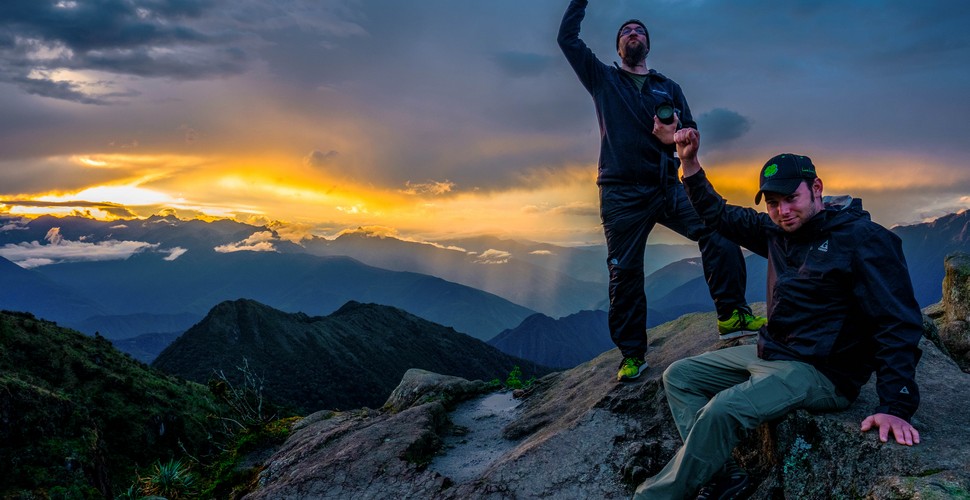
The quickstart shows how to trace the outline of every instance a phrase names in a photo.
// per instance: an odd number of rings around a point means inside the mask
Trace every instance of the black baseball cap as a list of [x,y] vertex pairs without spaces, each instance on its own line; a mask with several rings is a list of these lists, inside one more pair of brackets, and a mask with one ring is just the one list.
[[787,153],[774,156],[768,160],[763,167],[760,174],[760,188],[755,198],[755,204],[759,204],[764,192],[773,192],[788,195],[797,190],[802,181],[815,179],[817,176],[815,167],[809,157]]
[[630,19],[620,25],[617,32],[616,39],[616,48],[618,51],[619,45],[619,41],[621,37],[622,28],[630,24],[636,24],[643,28],[645,33],[646,46],[649,51],[650,45],[650,41],[649,32],[644,23],[637,19]]

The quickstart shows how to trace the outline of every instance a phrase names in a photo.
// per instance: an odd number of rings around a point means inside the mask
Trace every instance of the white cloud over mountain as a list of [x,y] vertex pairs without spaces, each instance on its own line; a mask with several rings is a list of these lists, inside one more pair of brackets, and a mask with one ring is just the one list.
[[228,253],[240,251],[269,252],[273,252],[278,251],[273,243],[280,240],[271,231],[261,231],[253,234],[241,241],[215,247],[214,250],[220,253]]
[[137,253],[159,249],[159,245],[144,242],[111,240],[98,242],[90,242],[66,240],[60,233],[59,228],[51,228],[45,238],[46,244],[38,241],[10,244],[0,247],[0,255],[24,268],[31,268],[58,263],[115,260],[125,259]]

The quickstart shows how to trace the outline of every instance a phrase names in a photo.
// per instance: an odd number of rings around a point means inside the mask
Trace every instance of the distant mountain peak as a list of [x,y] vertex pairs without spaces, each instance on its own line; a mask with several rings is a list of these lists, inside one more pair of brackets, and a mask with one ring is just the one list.
[[164,223],[172,225],[180,225],[183,221],[173,214],[169,214],[163,215],[155,214],[143,220],[143,224],[147,226],[147,225],[158,224]]
[[[333,313],[335,315],[339,315],[351,313],[359,311],[365,309],[372,308],[372,306],[376,306],[376,304],[367,304],[352,300],[350,300]],[[377,306],[380,307],[388,307],[386,306]]]
[[614,347],[608,329],[607,312],[600,310],[587,310],[557,319],[538,313],[525,318],[519,326],[502,332],[487,343],[508,354],[528,359],[540,364],[560,368],[570,368],[589,360]]
[[[526,360],[507,355],[477,339],[393,307],[349,301],[329,316],[311,317],[303,313],[287,313],[250,299],[239,299],[220,303],[213,308],[203,321],[192,327],[157,357],[152,366],[204,384],[215,371],[231,372],[245,358],[255,372],[265,377],[267,392],[278,402],[308,411],[365,406],[376,407],[383,403],[405,372],[411,368],[433,370],[467,378],[487,380],[506,377],[514,365],[531,375],[541,375],[551,370]],[[348,390],[348,376],[353,378],[353,390]]]
[[279,310],[255,300],[243,298],[232,300],[227,300],[215,305],[210,311],[203,321],[218,319],[227,317],[231,320],[238,320],[243,315],[253,318],[266,318],[283,317],[300,322],[309,321],[310,317],[303,313],[289,313]]

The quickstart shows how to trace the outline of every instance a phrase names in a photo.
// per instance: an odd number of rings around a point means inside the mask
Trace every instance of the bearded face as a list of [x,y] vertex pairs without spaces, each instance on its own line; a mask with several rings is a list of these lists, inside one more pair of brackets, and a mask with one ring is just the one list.
[[647,33],[645,28],[635,23],[628,23],[622,27],[618,35],[618,52],[625,65],[632,68],[641,65],[644,61],[649,51]]
[[643,41],[636,37],[627,37],[621,45],[620,55],[625,65],[633,67],[640,65],[645,59],[648,51],[646,46]]

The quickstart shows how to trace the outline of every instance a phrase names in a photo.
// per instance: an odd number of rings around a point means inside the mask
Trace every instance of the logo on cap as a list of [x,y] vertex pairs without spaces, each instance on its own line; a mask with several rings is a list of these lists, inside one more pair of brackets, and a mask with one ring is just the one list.
[[772,164],[768,166],[767,166],[764,171],[764,177],[771,177],[777,173],[778,172],[778,168],[777,164]]

